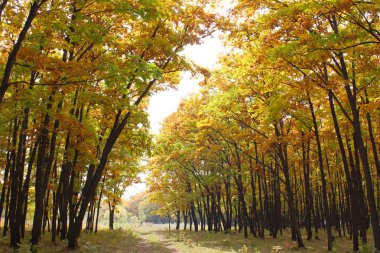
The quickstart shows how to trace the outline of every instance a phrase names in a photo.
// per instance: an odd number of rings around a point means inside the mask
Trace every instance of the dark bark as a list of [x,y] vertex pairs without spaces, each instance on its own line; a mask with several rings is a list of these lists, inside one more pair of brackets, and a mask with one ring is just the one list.
[[5,93],[9,86],[9,81],[16,58],[18,53],[27,34],[32,24],[32,22],[36,16],[39,9],[46,1],[47,0],[43,0],[39,1],[35,0],[32,4],[29,11],[27,18],[19,35],[16,42],[13,47],[8,57],[5,67],[3,75],[0,86],[0,104],[2,103]]
[[[20,188],[19,185],[23,183],[19,181],[22,176],[20,169],[21,158],[20,155],[21,153],[20,148],[22,151],[22,146],[19,145],[18,154],[15,150],[11,150],[13,159],[11,169],[10,171],[12,180],[11,181],[10,189],[11,195],[10,193],[9,214],[9,227],[11,236],[10,245],[12,248],[17,249],[20,243],[20,236],[19,229],[16,225],[17,221],[16,216],[17,200],[19,196],[19,192]],[[17,134],[19,126],[18,118],[15,118],[13,126],[14,128],[12,140],[12,144],[16,149],[17,143]]]
[[[294,234],[296,238],[298,246],[298,248],[305,248],[301,235],[300,230],[299,223],[297,218],[296,209],[295,209],[293,196],[294,196],[290,180],[289,167],[288,160],[287,147],[285,143],[277,143],[277,154],[279,158],[281,163],[281,167],[284,175],[285,180],[285,184],[287,195],[287,199],[289,211],[289,213],[291,225],[292,234]],[[277,125],[277,124],[274,125],[275,128],[275,132],[277,137],[281,137],[281,133]]]
[[[380,164],[379,160],[377,147],[373,131],[371,114],[368,111],[366,114],[366,118],[367,120],[369,137],[371,144],[372,148],[372,152],[375,163],[375,165],[377,173],[377,177],[380,178]],[[366,95],[365,103],[369,104],[369,100],[368,96],[367,89],[365,89],[365,97]]]
[[[340,71],[339,73],[345,81],[344,87],[347,99],[348,99],[349,105],[351,111],[352,117],[350,121],[354,131],[354,141],[357,146],[359,152],[362,168],[364,172],[364,176],[366,184],[367,201],[368,203],[373,235],[375,247],[375,249],[380,251],[380,230],[379,217],[377,211],[374,193],[371,171],[369,164],[367,150],[364,144],[362,133],[362,129],[361,125],[359,109],[357,105],[357,94],[358,90],[356,86],[355,67],[353,64],[352,73],[352,78],[350,77],[343,52],[339,52],[337,55],[337,60],[335,63]],[[334,14],[329,21],[332,29],[335,34],[339,34],[338,22]]]
[[[32,236],[31,241],[32,247],[37,244],[40,238],[42,226],[43,217],[44,203],[43,202],[46,190],[45,185],[49,179],[50,173],[48,166],[49,160],[47,152],[48,147],[49,143],[49,128],[50,117],[48,113],[45,116],[42,128],[40,132],[40,143],[39,143],[37,160],[35,180],[35,210],[33,219]],[[55,91],[53,90],[49,97],[49,101],[47,107],[47,111],[51,110]]]
[[[4,220],[3,233],[3,237],[5,237],[7,233],[8,229],[9,221],[9,206],[10,190],[10,186],[8,186],[7,189],[6,197],[5,201],[6,205],[5,208]],[[10,175],[9,180],[10,182],[12,179],[12,175]]]
[[1,17],[4,10],[8,2],[8,0],[3,0],[0,5],[0,20],[1,22]]
[[176,219],[177,217],[176,224],[176,230],[179,230],[180,224],[180,219],[181,221],[180,216],[180,212],[181,214],[180,210],[177,210],[177,214]]
[[[306,148],[305,141],[306,140],[303,140],[302,145],[302,149],[303,171],[304,175],[305,193],[305,226],[307,233],[307,240],[311,240],[312,238],[312,229],[311,218],[312,204],[312,200],[310,184],[310,140],[307,140],[307,146]],[[305,135],[302,131],[302,133],[303,139]]]
[[103,178],[102,183],[103,181],[102,187],[100,191],[99,198],[97,206],[97,212],[96,216],[95,229],[95,233],[97,233],[98,227],[99,214],[100,210],[100,206],[102,198],[103,192],[104,183],[106,178],[104,174]]
[[24,183],[22,192],[23,196],[24,203],[23,204],[23,211],[20,219],[21,221],[21,236],[24,237],[25,231],[25,227],[26,219],[28,204],[28,194],[31,177],[31,174],[34,162],[36,156],[37,148],[39,144],[39,139],[38,137],[30,151],[28,166],[27,172]]
[[0,221],[1,223],[1,218],[2,216],[4,203],[7,190],[9,186],[9,173],[11,162],[11,152],[9,151],[8,150],[7,155],[6,164],[4,172],[3,182],[1,194],[0,201]]
[[333,240],[331,228],[331,220],[329,207],[328,203],[327,192],[327,187],[324,168],[323,160],[323,156],[321,144],[320,140],[318,127],[314,109],[314,106],[310,98],[311,97],[308,97],[308,101],[313,123],[315,139],[316,139],[317,146],[320,171],[320,175],[322,187],[322,195],[324,216],[326,224],[327,236],[327,247],[329,251],[332,250],[332,246]]
[[114,216],[115,206],[112,206],[109,202],[109,229],[112,230],[114,229]]

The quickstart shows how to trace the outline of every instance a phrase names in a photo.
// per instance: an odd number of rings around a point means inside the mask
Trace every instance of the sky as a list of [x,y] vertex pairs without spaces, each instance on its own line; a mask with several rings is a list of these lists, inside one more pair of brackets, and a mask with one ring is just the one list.
[[[192,78],[190,72],[181,72],[181,80],[176,89],[171,89],[159,92],[151,97],[148,109],[149,118],[151,126],[151,132],[154,134],[158,134],[162,123],[165,118],[176,111],[182,99],[186,98],[187,96],[200,90],[199,80]],[[211,36],[204,39],[200,45],[195,45],[187,46],[182,53],[189,59],[200,66],[212,69],[216,67],[219,55],[224,49],[222,41],[216,36]],[[140,174],[140,176],[142,183],[137,183],[133,184],[127,188],[123,196],[126,200],[134,195],[145,190],[146,189],[146,185],[144,181],[147,175],[145,174]]]
[[[181,81],[176,89],[170,89],[166,91],[159,92],[150,98],[150,104],[148,110],[152,133],[157,134],[159,133],[160,126],[165,118],[176,111],[182,99],[193,93],[196,93],[200,88],[198,84],[199,80],[192,78],[190,72],[181,72]],[[220,39],[216,37],[207,37],[201,45],[193,45],[185,48],[183,54],[192,61],[200,66],[212,69],[216,64],[218,60],[218,55],[223,51],[223,45]]]

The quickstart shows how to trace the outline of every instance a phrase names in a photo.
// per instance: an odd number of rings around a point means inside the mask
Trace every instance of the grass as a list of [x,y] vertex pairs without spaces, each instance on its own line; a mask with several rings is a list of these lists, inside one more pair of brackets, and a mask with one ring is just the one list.
[[[275,239],[268,237],[264,239],[252,238],[247,239],[238,233],[227,234],[204,231],[192,232],[194,231],[183,231],[179,232],[169,231],[161,231],[159,232],[171,241],[177,242],[176,245],[180,248],[180,252],[192,253],[199,252],[218,252],[236,252],[243,251],[243,248],[247,248],[247,252],[271,252],[273,246],[281,246],[282,248],[281,252],[294,252],[296,244],[291,241],[288,235],[281,236]],[[323,240],[315,240],[307,243],[307,249],[301,251],[310,252],[328,252],[323,249],[325,246]],[[339,247],[337,244],[337,252],[347,252],[341,249],[348,250],[346,243],[339,243]],[[191,242],[192,248],[189,249],[185,246]],[[207,249],[212,249],[212,251],[206,250]]]
[[[139,248],[141,240],[138,234],[133,232],[130,230],[123,230],[120,229],[112,231],[104,230],[99,231],[97,235],[84,232],[82,233],[79,242],[80,248],[75,252],[82,253],[89,253],[96,252],[113,253],[132,252],[130,253],[140,252]],[[50,234],[46,234],[42,236],[41,241],[38,246],[38,253],[63,252],[73,252],[66,248],[67,244],[66,240],[60,242],[59,238],[55,244],[50,241]],[[0,252],[16,252],[23,253],[30,252],[30,244],[27,240],[31,238],[26,238],[22,241],[21,248],[15,251],[11,250],[9,247],[9,239],[6,237],[0,239]]]
[[[82,232],[79,242],[80,249],[75,252],[82,253],[118,253],[120,252],[127,253],[218,253],[236,252],[243,253],[271,253],[273,246],[282,246],[280,253],[293,253],[297,252],[306,253],[327,253],[326,246],[326,238],[324,233],[319,234],[320,240],[303,240],[307,248],[298,250],[294,248],[295,244],[290,239],[290,232],[286,231],[281,235],[274,239],[267,235],[265,239],[260,239],[252,237],[245,239],[243,235],[233,231],[229,234],[204,231],[195,232],[193,231],[184,231],[168,230],[168,225],[153,225],[145,224],[143,225],[132,225],[127,228],[110,231],[108,230],[101,230],[96,234],[86,232]],[[44,234],[38,247],[40,253],[59,252],[71,252],[66,248],[68,242],[58,240],[57,243],[50,242],[50,234]],[[20,249],[16,251],[9,250],[9,238],[0,237],[0,252],[20,252],[18,253],[30,252],[29,238],[25,238]],[[340,238],[336,236],[333,251],[341,253],[352,252],[352,241],[348,238]],[[370,243],[369,249],[361,252],[374,252]],[[368,232],[368,238],[371,239],[371,234]]]
[[[243,235],[234,231],[230,234],[201,231],[196,232],[192,231],[159,230],[154,232],[165,238],[177,248],[179,252],[188,253],[205,252],[210,253],[223,252],[255,252],[268,253],[272,252],[273,246],[281,246],[280,253],[292,253],[296,252],[313,253],[328,253],[325,233],[320,233],[318,241],[315,239],[308,241],[304,238],[306,249],[295,249],[296,243],[291,242],[290,231],[284,231],[283,235],[279,235],[275,240],[267,234],[265,239],[262,239],[251,237],[247,239],[243,237]],[[352,242],[348,237],[340,238],[335,234],[335,238],[333,250],[329,252],[340,252],[338,253],[352,252]],[[370,241],[370,245],[364,250],[361,252],[374,252],[373,248]],[[245,246],[248,250],[246,251],[242,250]],[[370,232],[367,237],[371,239]]]

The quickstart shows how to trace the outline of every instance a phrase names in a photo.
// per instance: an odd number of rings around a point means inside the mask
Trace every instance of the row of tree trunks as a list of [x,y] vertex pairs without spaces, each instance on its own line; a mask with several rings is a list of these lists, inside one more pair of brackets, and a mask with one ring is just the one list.
[[[311,136],[302,132],[302,136],[306,139],[302,141],[302,173],[297,172],[296,166],[289,167],[286,144],[280,142],[277,146],[277,152],[274,164],[266,164],[272,176],[268,177],[265,169],[260,172],[253,173],[253,164],[252,160],[256,160],[256,168],[266,162],[263,158],[260,165],[258,153],[250,162],[250,181],[251,193],[246,192],[247,187],[241,176],[239,147],[235,144],[231,157],[226,157],[224,162],[232,169],[235,188],[234,193],[238,201],[233,204],[229,181],[225,179],[223,184],[214,186],[212,191],[204,184],[204,180],[195,170],[191,171],[197,180],[199,185],[205,194],[198,203],[198,212],[201,222],[208,225],[208,230],[227,230],[234,226],[247,237],[248,225],[250,226],[250,233],[256,236],[264,237],[264,230],[268,229],[273,237],[277,237],[277,232],[289,226],[292,231],[292,238],[297,241],[299,247],[304,247],[300,231],[302,227],[306,228],[307,239],[311,240],[313,236],[312,226],[314,225],[315,238],[318,238],[318,229],[327,230],[328,240],[327,248],[331,251],[333,240],[332,232],[333,226],[340,237],[348,233],[353,240],[354,249],[359,249],[359,234],[363,244],[367,243],[366,232],[369,226],[368,215],[370,210],[365,202],[366,198],[362,185],[361,168],[363,164],[360,154],[360,148],[355,133],[351,138],[346,135],[346,148],[344,145],[335,111],[333,93],[329,90],[330,109],[339,146],[339,153],[328,154],[323,151],[319,135],[319,129],[313,104],[309,97],[309,107],[313,124],[309,127],[309,131],[313,134],[317,149],[316,155],[311,155]],[[310,162],[312,158],[318,161],[320,173],[320,181],[312,185],[310,177],[311,171],[311,166]],[[342,171],[345,178],[338,172],[333,176],[330,167],[331,159],[339,159],[340,154],[343,166]],[[288,205],[281,207],[281,181],[284,185],[286,192],[284,199]],[[282,129],[281,122],[275,125],[275,130],[278,137],[282,137]],[[337,181],[336,185],[331,182],[327,185],[326,178],[326,173],[329,178],[335,178]],[[246,196],[252,196],[249,202],[251,207],[249,213],[247,209]],[[286,207],[288,215],[282,216],[281,211]],[[227,221],[222,222],[222,217],[227,217]],[[273,223],[271,217],[277,217]],[[305,182],[298,185],[298,180]],[[176,215],[179,223],[180,215]],[[218,228],[218,223],[223,225]],[[316,190],[315,194],[311,193]]]

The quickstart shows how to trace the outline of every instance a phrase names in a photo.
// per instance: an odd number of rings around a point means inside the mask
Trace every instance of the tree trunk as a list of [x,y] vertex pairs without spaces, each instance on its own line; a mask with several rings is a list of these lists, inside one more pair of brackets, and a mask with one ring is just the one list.
[[318,153],[320,172],[321,181],[322,185],[322,194],[324,215],[326,223],[327,237],[327,247],[329,251],[332,250],[333,237],[332,236],[331,225],[330,212],[328,203],[327,192],[327,188],[325,174],[324,170],[323,157],[322,149],[320,140],[318,127],[313,104],[308,94],[308,101],[313,123],[315,137],[316,139]]
[[26,36],[29,29],[30,29],[32,22],[36,16],[38,11],[41,6],[47,0],[42,0],[39,2],[35,0],[32,4],[29,11],[28,16],[18,37],[16,42],[13,47],[8,57],[5,67],[3,75],[0,86],[0,104],[2,103],[5,93],[9,86],[9,82],[10,76],[12,72],[13,67],[16,60],[17,55]]

